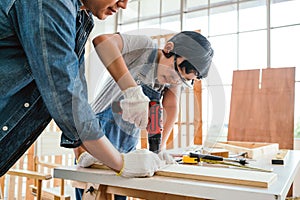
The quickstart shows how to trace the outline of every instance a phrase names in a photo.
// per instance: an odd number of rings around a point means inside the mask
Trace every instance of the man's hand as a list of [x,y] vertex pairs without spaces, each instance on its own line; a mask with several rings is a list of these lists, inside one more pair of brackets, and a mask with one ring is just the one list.
[[123,167],[119,173],[117,174],[124,177],[132,178],[135,177],[146,177],[153,176],[156,171],[164,165],[164,161],[160,160],[160,159],[157,154],[154,153],[146,149],[140,149],[128,153],[123,155],[124,160]]
[[[123,158],[123,167],[119,173],[117,175],[130,178],[139,177],[148,177],[153,176],[155,172],[165,165],[166,161],[168,163],[165,159],[165,158],[160,159],[158,155],[146,149],[140,149],[124,154],[122,154]],[[77,163],[80,167],[89,167],[99,161],[90,154],[87,152],[83,152],[79,157]]]
[[120,101],[120,105],[122,109],[122,118],[126,121],[133,123],[139,128],[144,129],[147,127],[148,121],[149,99],[143,92],[141,86],[137,86],[135,87],[131,87],[123,91],[124,95],[124,99]]

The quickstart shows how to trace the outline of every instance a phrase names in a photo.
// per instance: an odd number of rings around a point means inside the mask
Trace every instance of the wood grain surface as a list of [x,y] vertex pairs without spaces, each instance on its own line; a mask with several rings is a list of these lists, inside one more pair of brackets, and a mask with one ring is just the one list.
[[277,174],[273,173],[243,170],[226,168],[208,167],[189,165],[169,165],[155,173],[156,175],[180,178],[184,178],[189,179],[203,181],[209,181],[223,183],[242,185],[250,186],[267,188],[271,184],[277,179]]
[[280,149],[293,149],[294,112],[295,84],[295,67],[289,68],[274,68],[262,69],[262,74],[260,74],[260,70],[244,70],[234,71],[233,76],[232,90],[229,122],[228,131],[228,140],[233,141],[263,142],[278,143]]

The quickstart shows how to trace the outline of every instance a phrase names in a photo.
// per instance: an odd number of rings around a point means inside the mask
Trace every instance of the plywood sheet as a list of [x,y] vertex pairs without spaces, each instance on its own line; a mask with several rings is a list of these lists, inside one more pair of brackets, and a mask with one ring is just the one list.
[[267,188],[270,184],[277,180],[277,174],[273,173],[254,171],[244,170],[225,168],[209,167],[189,165],[169,165],[155,173],[157,174],[155,175],[164,176],[182,178],[204,181],[208,181],[231,184],[243,185],[250,186]]
[[228,140],[233,141],[263,142],[278,143],[280,149],[293,149],[293,143],[294,111],[295,75],[295,67],[290,68],[270,68],[262,70],[261,79],[260,76],[260,70],[244,70],[234,71],[233,76],[232,90],[230,112],[228,131]]

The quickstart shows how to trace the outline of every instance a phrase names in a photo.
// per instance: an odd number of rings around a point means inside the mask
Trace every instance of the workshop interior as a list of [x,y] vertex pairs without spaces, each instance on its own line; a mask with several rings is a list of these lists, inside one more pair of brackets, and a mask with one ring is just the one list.
[[[94,17],[94,27],[85,46],[85,75],[87,83],[89,103],[96,98],[102,82],[110,75],[98,57],[92,42],[97,35],[115,33],[134,35],[147,35],[162,49],[167,41],[181,31],[194,31],[200,33],[209,40],[214,50],[214,54],[210,70],[207,77],[193,82],[192,87],[182,86],[179,101],[179,113],[168,139],[165,152],[174,159],[175,163],[166,166],[156,172],[153,177],[127,179],[116,176],[114,172],[100,163],[82,169],[74,164],[75,158],[72,149],[60,147],[61,131],[53,119],[35,142],[0,180],[0,198],[5,200],[56,199],[75,200],[75,187],[84,189],[84,199],[114,199],[113,194],[125,195],[129,200],[148,199],[262,199],[300,199],[300,61],[299,57],[300,47],[300,0],[129,0],[127,7],[103,21]],[[159,102],[152,102],[149,109],[152,124],[141,131],[136,149],[148,149],[159,154],[159,142],[162,127],[161,123],[162,113]]]

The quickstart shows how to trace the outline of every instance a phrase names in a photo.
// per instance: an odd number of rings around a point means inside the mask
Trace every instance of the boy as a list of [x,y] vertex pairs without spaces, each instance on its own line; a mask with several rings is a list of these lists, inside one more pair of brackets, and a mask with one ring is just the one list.
[[[145,36],[134,36],[123,34],[115,34],[101,35],[95,38],[93,42],[99,57],[110,72],[115,75],[114,70],[117,69],[116,65],[126,65],[131,75],[144,93],[149,99],[162,102],[164,121],[160,150],[165,149],[167,140],[178,114],[178,101],[182,84],[188,85],[192,86],[194,79],[201,79],[207,76],[213,56],[213,50],[208,40],[199,33],[191,31],[184,31],[177,34],[166,43],[163,49],[158,49],[153,41],[149,38]],[[105,80],[100,83],[101,87],[96,99],[92,102],[92,108],[97,114],[104,133],[116,148],[121,152],[127,153],[134,150],[138,141],[139,137],[140,128],[136,127],[135,119],[114,112],[114,102],[120,102],[120,106],[124,110],[122,99],[123,95],[118,85],[122,85],[122,78],[117,79],[113,76]],[[74,153],[78,159],[78,164],[83,167],[87,167],[98,161],[80,148],[76,148]],[[140,109],[137,105],[135,109]],[[135,94],[133,93],[133,100]]]

